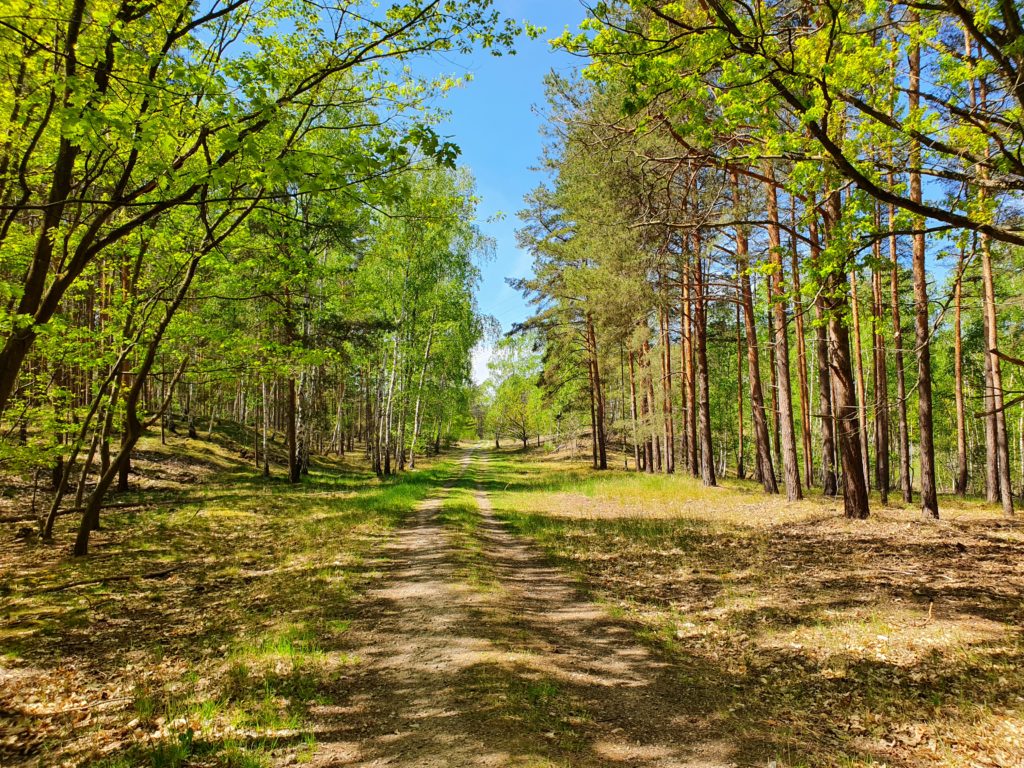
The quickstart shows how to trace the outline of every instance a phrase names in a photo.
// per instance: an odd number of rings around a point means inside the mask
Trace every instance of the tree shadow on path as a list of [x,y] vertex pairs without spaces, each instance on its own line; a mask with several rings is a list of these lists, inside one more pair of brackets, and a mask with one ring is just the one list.
[[492,578],[475,586],[460,579],[458,543],[441,521],[443,505],[455,485],[475,490],[478,476],[474,470],[422,504],[414,521],[398,533],[380,565],[380,582],[356,609],[349,639],[358,662],[330,699],[339,703],[318,708],[317,750],[314,766],[631,766],[657,768],[684,766],[711,768],[753,764],[745,760],[757,749],[740,734],[727,734],[723,725],[741,682],[723,667],[694,656],[672,658],[635,639],[635,628],[614,618],[606,609],[582,597],[570,578],[505,529],[494,517],[485,492],[474,490],[481,516],[477,532]]

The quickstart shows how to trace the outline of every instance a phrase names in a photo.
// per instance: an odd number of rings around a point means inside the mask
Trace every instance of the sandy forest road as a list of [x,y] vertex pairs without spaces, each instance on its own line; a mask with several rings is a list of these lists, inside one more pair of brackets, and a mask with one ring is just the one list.
[[[727,746],[707,739],[680,711],[679,701],[687,696],[678,677],[599,606],[580,597],[568,576],[546,563],[532,548],[507,532],[492,514],[490,503],[478,483],[487,470],[487,456],[467,450],[459,471],[421,505],[416,516],[387,547],[380,580],[355,607],[348,648],[357,661],[339,685],[335,705],[319,707],[315,766],[515,766],[540,768],[544,766],[730,766]],[[459,486],[470,490],[480,512],[476,555],[488,576],[484,582],[467,578],[461,566],[466,545],[439,518],[446,502]]]

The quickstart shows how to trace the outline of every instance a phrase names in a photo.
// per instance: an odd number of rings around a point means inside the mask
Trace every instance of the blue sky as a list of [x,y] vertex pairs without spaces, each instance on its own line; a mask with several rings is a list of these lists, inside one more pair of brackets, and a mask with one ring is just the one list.
[[[568,27],[575,32],[587,13],[580,0],[495,0],[495,7],[505,16],[547,28],[536,40],[520,39],[515,56],[495,57],[482,50],[468,56],[437,56],[415,68],[425,75],[473,75],[473,81],[453,92],[439,105],[451,115],[438,131],[456,142],[462,150],[460,164],[472,170],[482,202],[479,209],[479,227],[496,242],[496,258],[482,265],[483,280],[478,294],[479,310],[498,319],[504,331],[530,314],[522,296],[506,284],[506,278],[527,276],[531,270],[531,255],[516,248],[517,213],[523,206],[523,196],[545,178],[536,167],[543,143],[539,131],[543,121],[534,108],[545,105],[543,78],[552,69],[565,73],[585,65],[585,60],[551,48],[549,41]],[[473,379],[479,383],[487,377],[488,348],[479,348],[473,355]],[[949,265],[934,259],[934,246],[930,266],[938,285],[944,282]]]
[[[544,104],[543,76],[550,70],[569,71],[584,63],[578,58],[552,49],[548,41],[568,27],[575,30],[586,12],[578,0],[497,0],[495,7],[505,15],[548,28],[537,40],[521,39],[515,56],[494,57],[484,51],[465,57],[436,58],[432,63],[439,71],[461,76],[470,71],[474,80],[450,95],[442,105],[452,116],[438,131],[452,138],[462,149],[460,163],[473,171],[481,199],[480,228],[497,242],[496,259],[482,265],[483,281],[477,298],[482,312],[496,317],[505,331],[529,314],[522,297],[505,283],[505,278],[529,275],[532,258],[515,246],[516,214],[523,206],[523,196],[542,180],[542,174],[529,170],[536,165],[543,144],[539,131],[542,121],[533,108]],[[474,356],[474,379],[479,382],[486,378],[487,349],[481,349]],[[505,216],[499,221],[491,220],[501,212]]]

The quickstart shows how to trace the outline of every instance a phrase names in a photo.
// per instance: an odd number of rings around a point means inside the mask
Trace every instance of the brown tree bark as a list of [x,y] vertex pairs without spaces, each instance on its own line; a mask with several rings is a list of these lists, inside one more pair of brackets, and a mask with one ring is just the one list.
[[829,347],[833,386],[836,398],[835,406],[838,417],[840,458],[842,463],[844,513],[847,518],[866,519],[869,513],[868,490],[864,481],[857,402],[850,356],[849,334],[841,315],[840,301],[836,301],[829,306]]
[[811,426],[811,410],[804,317],[804,308],[801,297],[801,286],[799,257],[796,245],[796,213],[794,201],[791,212],[792,239],[790,249],[796,334],[797,340],[797,361],[800,401],[802,443],[804,472],[804,480],[808,487],[814,487],[814,478],[813,445]]
[[695,238],[694,259],[694,317],[695,359],[697,375],[701,465],[701,476],[704,486],[713,486],[717,484],[714,462],[710,413],[709,380],[707,357],[707,330],[705,285],[699,238]]
[[[884,317],[884,304],[881,273],[876,269],[872,272],[873,315],[872,319],[873,335],[873,380],[875,419],[875,475],[882,505],[887,505],[890,486],[889,455],[889,412],[887,359],[884,333],[882,331],[882,324]],[[876,243],[876,264],[880,258],[880,250]]]
[[[829,347],[825,323],[825,308],[823,299],[819,290],[814,301],[815,317],[815,348],[818,373],[822,449],[821,453],[822,472],[821,476],[823,495],[834,496],[838,494],[838,480],[835,465],[836,444],[835,439],[831,373],[829,362]],[[811,262],[817,264],[821,256],[821,249],[818,235],[816,218],[812,218],[809,228]]]
[[859,423],[861,430],[859,436],[861,447],[861,455],[865,485],[870,489],[869,442],[867,427],[866,391],[861,336],[861,327],[859,289],[856,271],[850,271],[850,290],[851,302],[853,347],[855,368]]
[[689,406],[687,392],[690,383],[687,378],[686,364],[688,323],[687,318],[688,309],[686,305],[684,283],[686,279],[684,266],[680,263],[679,276],[680,304],[679,319],[679,352],[680,356],[679,363],[680,424],[679,433],[679,463],[685,472],[689,465],[690,442],[692,437],[689,431]]
[[671,348],[668,317],[667,310],[662,309],[659,313],[661,339],[662,385],[664,431],[665,439],[665,472],[671,474],[675,469],[675,440],[672,395],[672,383]]
[[989,358],[991,393],[989,400],[995,413],[995,435],[996,465],[998,476],[999,497],[1004,515],[1010,516],[1014,514],[1009,449],[1009,440],[1007,431],[1001,368],[1001,361],[998,355],[998,322],[995,305],[994,275],[992,265],[990,241],[987,236],[981,235],[982,274],[983,280],[986,345],[986,352]]
[[[998,353],[998,323],[990,237],[982,232],[980,239],[982,266],[983,305],[986,354],[989,359],[989,375],[991,386],[990,402],[995,413],[995,460],[999,489],[998,495],[1004,515],[1012,516],[1014,512],[1010,463],[1009,439],[1007,431],[1001,363]],[[983,77],[979,84],[979,95],[982,106],[987,106],[987,84]],[[982,187],[979,191],[980,200],[984,201],[988,195]],[[987,171],[982,169],[981,174],[983,179],[988,177]]]
[[[926,264],[925,223],[924,217],[915,215],[912,254],[912,267],[915,307],[915,341],[918,366],[918,403],[921,510],[925,518],[938,520],[939,514],[937,495],[934,449],[931,360],[930,355],[930,319]],[[920,105],[920,87],[921,55],[919,43],[912,42],[909,51],[909,80],[908,107],[911,114],[916,113]],[[910,145],[909,166],[910,198],[915,203],[922,203],[921,154],[920,141],[912,140]],[[909,10],[908,18],[912,24],[920,20],[916,10]]]
[[[779,493],[772,462],[770,443],[761,379],[755,317],[749,271],[748,238],[741,224],[735,228],[736,259],[739,300],[743,309],[747,346],[748,374],[758,476],[766,492]],[[733,170],[732,179],[734,201],[738,212],[741,204],[738,174]]]
[[696,477],[700,476],[698,449],[698,431],[697,400],[695,375],[693,329],[694,322],[691,295],[691,264],[687,253],[687,260],[683,267],[682,288],[682,318],[685,330],[681,351],[684,374],[687,442],[688,453],[686,458],[692,475]]
[[301,479],[301,470],[298,453],[297,426],[297,387],[294,375],[290,375],[288,379],[288,386],[286,410],[286,425],[288,460],[288,477],[290,483],[299,483]]
[[655,473],[655,450],[651,432],[651,415],[653,408],[653,389],[650,385],[649,342],[645,339],[641,344],[639,365],[640,371],[640,383],[642,394],[641,412],[644,435],[644,468],[647,473]]
[[[897,448],[902,496],[905,503],[912,503],[913,497],[910,458],[909,430],[907,410],[907,392],[905,376],[903,336],[900,303],[900,269],[895,228],[895,207],[888,206],[888,224],[890,229],[889,244],[890,259],[892,266],[890,281],[890,301],[892,318],[896,381],[897,441]],[[893,185],[895,181],[893,175],[889,173],[889,184]]]
[[737,479],[745,479],[744,411],[743,372],[743,349],[741,313],[740,303],[736,303],[736,310],[737,377],[738,438],[737,451]]
[[953,330],[954,356],[954,388],[956,415],[957,443],[957,466],[954,481],[954,492],[962,497],[966,495],[968,482],[966,420],[963,379],[962,322],[962,306],[964,254],[961,250],[954,288],[954,326]]
[[595,413],[595,438],[596,446],[595,467],[600,470],[607,470],[607,451],[605,429],[605,408],[596,333],[592,317],[588,313],[587,320],[588,346],[590,357]]
[[657,402],[655,393],[654,380],[650,341],[645,339],[643,347],[643,353],[646,372],[645,383],[649,405],[649,423],[650,435],[649,440],[652,447],[652,460],[653,464],[649,471],[661,472],[663,468],[662,448],[661,441],[654,428],[655,420],[654,414]]
[[[779,394],[779,387],[776,360],[775,326],[772,307],[767,311],[768,344],[767,365],[769,377],[769,388],[771,408],[770,426],[771,430],[771,442],[773,454],[773,466],[778,467],[782,466],[782,443],[780,435],[781,429]],[[773,290],[769,279],[766,292],[770,296]]]
[[[774,183],[766,183],[769,245],[769,257],[772,268],[770,287],[772,296],[774,331],[774,365],[776,372],[779,431],[786,493],[789,501],[800,500],[802,496],[793,414],[789,359],[789,344],[787,330],[787,309],[785,301],[784,274],[781,237],[779,224],[777,195]],[[771,174],[770,165],[766,173]]]
[[[1000,502],[999,466],[997,450],[997,440],[996,413],[993,401],[994,387],[992,383],[991,356],[984,353],[984,390],[982,398],[984,413],[985,435],[986,469],[985,485],[987,502],[994,504]],[[988,316],[983,312],[984,336],[987,341],[988,335]]]
[[638,436],[638,415],[636,385],[636,377],[635,354],[631,349],[628,354],[632,425],[634,455],[636,468],[639,472],[644,469],[644,458]]
[[[846,325],[846,317],[850,307],[845,271],[832,268],[826,274],[822,288],[822,293],[828,328],[828,362],[831,372],[834,406],[837,419],[839,454],[842,467],[844,513],[847,518],[864,519],[869,516],[869,501],[861,449],[861,429],[850,347],[849,331]],[[840,201],[838,192],[832,192],[826,205],[825,232],[827,239],[840,217]]]

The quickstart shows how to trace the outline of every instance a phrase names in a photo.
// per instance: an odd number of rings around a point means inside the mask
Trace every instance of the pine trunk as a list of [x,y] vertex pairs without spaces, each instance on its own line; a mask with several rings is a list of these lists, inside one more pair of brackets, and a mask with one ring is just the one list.
[[636,375],[635,354],[631,349],[628,353],[629,373],[629,380],[631,404],[632,431],[633,439],[634,458],[637,471],[642,471],[644,468],[643,456],[638,435],[638,413],[636,387]]
[[663,310],[660,314],[663,410],[665,445],[665,472],[669,474],[673,473],[675,469],[675,440],[672,398],[672,390],[671,347],[669,329],[669,321],[667,312]]
[[[794,501],[802,498],[798,455],[793,417],[792,394],[790,380],[789,345],[787,329],[787,309],[785,301],[784,274],[781,237],[778,216],[777,192],[774,183],[768,182],[766,186],[769,244],[769,256],[772,267],[771,281],[772,307],[774,326],[774,364],[776,372],[779,425],[784,481],[788,501]],[[771,173],[770,166],[766,172]]]
[[861,429],[859,436],[861,447],[861,457],[863,465],[863,473],[866,487],[870,490],[869,441],[867,430],[867,405],[862,343],[860,312],[859,288],[856,270],[850,273],[850,289],[852,316],[853,349],[855,366],[856,382],[856,392],[859,409],[859,424]]
[[[749,272],[748,241],[746,233],[742,226],[737,226],[735,231],[737,276],[739,300],[743,309],[747,345],[748,375],[758,477],[767,493],[779,493],[772,463],[770,441],[761,380],[753,298]],[[738,175],[733,171],[732,176],[734,199],[738,211],[740,205]]]
[[737,353],[736,357],[737,383],[737,406],[738,412],[737,429],[738,433],[737,450],[737,479],[745,479],[746,474],[745,469],[744,411],[743,372],[743,348],[741,310],[740,303],[736,303],[736,341]]
[[[904,502],[908,504],[912,503],[913,496],[910,460],[910,451],[906,378],[904,360],[903,334],[900,304],[900,269],[895,228],[895,210],[893,206],[888,207],[888,223],[890,230],[889,242],[890,260],[892,264],[890,283],[890,300],[892,319],[896,379],[898,460],[899,461],[900,485]],[[890,187],[895,183],[891,173],[889,177]]]
[[[821,453],[822,461],[821,478],[823,494],[832,497],[838,494],[838,481],[835,464],[836,446],[834,424],[835,425],[832,392],[832,376],[829,361],[829,347],[825,323],[825,308],[823,299],[819,290],[814,300],[815,320],[815,351],[818,374],[822,449]],[[812,263],[817,263],[821,256],[821,249],[818,237],[816,220],[812,218],[809,229],[810,250]]]
[[[918,404],[921,513],[926,519],[938,519],[939,515],[935,470],[930,342],[930,310],[927,283],[926,248],[924,228],[926,223],[923,217],[915,216],[913,221],[914,233],[912,237],[912,267],[915,310],[915,340],[918,365]],[[911,114],[916,114],[920,105],[920,83],[921,55],[919,42],[911,42],[909,54],[909,80],[908,107]],[[910,144],[909,165],[910,199],[916,203],[922,203],[921,146],[919,141],[913,139]],[[912,9],[907,16],[912,24],[919,22],[919,14]]]
[[[881,273],[876,269],[872,272],[873,318],[873,380],[875,419],[875,465],[876,485],[879,491],[881,503],[887,505],[890,486],[889,453],[889,409],[887,355],[882,324],[884,317],[884,304]],[[876,263],[881,256],[876,245]]]
[[957,443],[957,464],[954,482],[954,492],[962,497],[967,494],[968,475],[967,452],[966,421],[963,380],[962,319],[962,305],[964,254],[961,252],[954,289],[954,332],[953,336],[954,352],[954,388],[956,415]]
[[717,485],[714,462],[710,412],[709,377],[707,357],[707,341],[706,300],[699,238],[696,242],[694,272],[694,319],[695,355],[698,389],[698,398],[701,459],[701,478],[705,486],[713,486]]
[[790,250],[794,301],[795,324],[797,341],[797,359],[800,401],[802,443],[804,472],[804,480],[808,487],[814,486],[813,444],[811,426],[811,408],[804,320],[804,307],[802,302],[799,257],[796,245],[795,203],[792,217],[793,237]]

